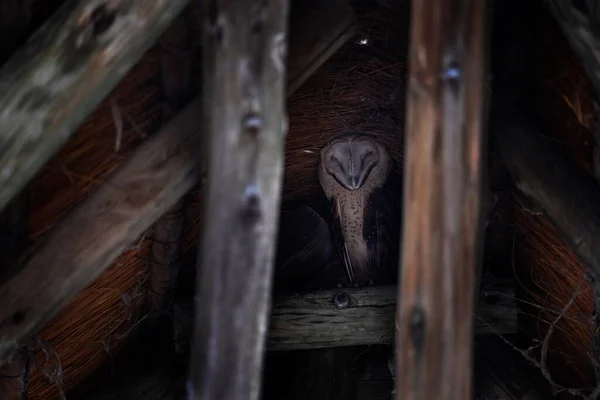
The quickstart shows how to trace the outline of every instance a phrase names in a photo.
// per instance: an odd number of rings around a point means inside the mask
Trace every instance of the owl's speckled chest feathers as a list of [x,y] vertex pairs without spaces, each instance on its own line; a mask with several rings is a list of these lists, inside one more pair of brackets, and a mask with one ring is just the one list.
[[384,185],[392,167],[391,160],[385,156],[378,166],[373,170],[363,186],[355,190],[349,190],[340,185],[337,181],[322,168],[319,171],[319,180],[326,196],[331,204],[334,221],[339,220],[339,233],[343,238],[343,243],[338,245],[345,248],[339,251],[347,252],[348,260],[351,264],[357,282],[365,283],[372,279],[372,269],[378,267],[371,264],[376,263],[377,255],[370,253],[369,241],[377,231],[377,227],[364,226],[368,223],[376,223],[376,219],[371,218],[367,219],[367,213],[376,213],[370,200],[373,193]]
[[367,267],[369,259],[368,249],[366,239],[364,235],[364,226],[365,220],[364,215],[364,211],[367,206],[367,198],[368,194],[363,190],[348,191],[339,186],[332,190],[332,195],[335,199],[333,210],[334,216],[339,217],[346,248],[353,264],[354,268]]

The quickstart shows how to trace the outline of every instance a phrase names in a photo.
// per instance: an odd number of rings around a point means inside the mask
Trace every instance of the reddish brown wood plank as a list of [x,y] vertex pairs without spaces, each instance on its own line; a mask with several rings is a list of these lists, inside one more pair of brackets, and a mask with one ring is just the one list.
[[484,57],[486,2],[474,0],[413,1],[406,144],[405,199],[401,277],[397,315],[396,353],[397,357],[397,397],[406,400],[464,400],[472,398],[472,355],[474,328],[475,279],[483,230],[481,214],[484,137],[482,126],[484,113]]

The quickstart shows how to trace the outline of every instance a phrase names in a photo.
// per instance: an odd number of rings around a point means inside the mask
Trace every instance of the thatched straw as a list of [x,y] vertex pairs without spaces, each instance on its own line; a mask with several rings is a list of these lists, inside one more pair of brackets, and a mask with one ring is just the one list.
[[[136,146],[159,126],[161,115],[159,101],[160,87],[153,82],[159,71],[159,64],[155,49],[149,51],[77,132],[55,158],[49,162],[32,184],[30,227],[32,241],[45,234],[91,191],[101,185],[106,176],[118,168]],[[29,384],[31,399],[58,398],[61,389],[66,392],[99,366],[109,361],[139,320],[139,311],[145,295],[143,288],[147,273],[144,257],[147,251],[147,241],[140,240],[139,246],[123,255],[92,285],[73,299],[67,307],[45,327],[39,337],[49,345],[44,349],[38,349],[35,355],[36,362]],[[56,356],[47,363],[45,352],[55,352]],[[61,374],[52,373],[58,369]]]
[[[549,220],[541,215],[536,215],[520,206],[516,208],[516,226],[519,237],[523,242],[524,270],[519,278],[525,290],[525,299],[531,306],[523,309],[531,309],[531,316],[535,318],[535,335],[539,342],[543,342],[550,324],[576,295],[576,297],[562,318],[557,324],[550,340],[549,351],[553,361],[548,367],[555,380],[571,387],[573,382],[565,381],[565,375],[574,375],[569,377],[585,387],[594,386],[594,380],[590,357],[592,336],[591,317],[593,310],[593,291],[586,275],[586,271],[575,254],[561,238]],[[577,294],[578,286],[582,289]]]
[[346,44],[297,91],[289,98],[288,107],[290,127],[286,144],[284,188],[284,200],[312,195],[318,188],[316,167],[318,163],[320,149],[335,136],[351,131],[368,133],[377,136],[391,151],[396,161],[400,164],[402,157],[402,133],[404,122],[404,84],[406,51],[408,44],[408,25],[409,17],[406,7],[399,10],[380,5],[375,13],[356,5],[360,28],[360,32],[356,39]]
[[[519,276],[527,293],[526,300],[532,303],[532,317],[528,322],[535,327],[535,335],[538,341],[543,342],[550,323],[573,297],[579,285],[583,285],[582,292],[578,294],[564,317],[558,323],[550,341],[549,352],[552,358],[549,368],[556,380],[567,386],[572,386],[571,379],[583,387],[595,386],[591,355],[593,296],[590,284],[586,280],[586,269],[549,221],[541,215],[535,215],[521,207],[517,206],[516,215],[516,227],[522,241],[525,271],[525,276]],[[574,55],[550,12],[542,7],[536,20],[531,27],[535,64],[531,67],[535,72],[535,82],[531,82],[538,108],[545,121],[544,131],[548,136],[564,145],[564,150],[573,160],[592,175],[592,156],[595,107],[593,103],[593,88],[580,62]]]

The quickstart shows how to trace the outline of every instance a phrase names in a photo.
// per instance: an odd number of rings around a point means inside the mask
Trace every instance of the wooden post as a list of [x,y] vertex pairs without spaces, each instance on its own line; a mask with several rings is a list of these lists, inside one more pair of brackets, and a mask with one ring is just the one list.
[[267,2],[251,2],[244,0],[204,0],[202,4],[207,32],[204,51],[204,113],[210,134],[208,180],[197,280],[196,309],[188,399],[244,399],[255,400],[259,398],[262,361],[270,299],[271,281],[277,230],[283,167],[284,141],[287,130],[285,99],[287,43],[288,0],[274,0]]
[[[72,297],[88,286],[131,244],[200,180],[202,165],[196,149],[201,146],[203,126],[201,99],[196,99],[167,123],[160,131],[144,142],[118,171],[74,210],[58,225],[17,273],[8,280],[0,283],[0,361],[5,360],[63,308]],[[311,21],[297,21],[297,29],[303,29]],[[340,23],[336,18],[331,24]],[[311,48],[304,45],[307,52]]]
[[473,314],[474,310],[475,276],[482,233],[481,208],[482,180],[482,156],[485,146],[483,129],[484,105],[484,57],[486,2],[475,0],[424,0],[413,3],[406,141],[405,197],[401,273],[397,318],[396,352],[397,366],[396,371],[397,397],[406,400],[462,400],[472,398]]
[[4,65],[0,72],[0,211],[28,183],[37,172],[61,147],[77,128],[115,86],[151,45],[189,0],[97,0],[81,1],[71,0],[62,6],[40,30],[36,32],[23,48]]
[[[394,319],[396,310],[397,290],[396,286],[378,286],[362,289],[330,290],[297,294],[276,299],[272,307],[268,329],[266,346],[268,351],[282,351],[384,344],[391,344],[394,333]],[[515,334],[518,329],[518,308],[515,301],[514,289],[503,281],[489,285],[484,285],[476,311],[478,319],[475,328],[476,335]],[[175,318],[179,320],[181,329],[178,333],[182,342],[191,335],[194,312],[192,304],[175,304],[174,309]]]

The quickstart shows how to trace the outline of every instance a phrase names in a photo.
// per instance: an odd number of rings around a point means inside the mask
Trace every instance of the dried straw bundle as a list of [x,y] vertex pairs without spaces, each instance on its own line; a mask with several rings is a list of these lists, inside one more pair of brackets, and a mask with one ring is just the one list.
[[[558,317],[568,303],[573,302],[557,324],[550,340],[549,353],[550,369],[555,380],[569,386],[568,381],[573,380],[583,387],[595,386],[591,357],[593,293],[585,275],[587,271],[574,253],[564,241],[549,220],[542,216],[537,216],[517,205],[516,210],[516,227],[522,241],[524,274],[520,276],[526,299],[530,304],[531,315],[525,317],[526,323],[535,326],[535,336],[542,344],[552,322]],[[563,150],[581,167],[591,174],[593,170],[592,161],[594,119],[593,88],[581,64],[571,50],[558,25],[548,10],[542,7],[531,30],[535,63],[530,67],[533,71],[531,86],[538,110],[543,117],[544,131],[549,137],[564,146]]]
[[524,293],[525,305],[523,309],[531,313],[526,317],[533,317],[534,333],[539,342],[543,343],[551,324],[562,314],[562,318],[555,324],[555,328],[549,340],[548,354],[550,362],[548,366],[555,380],[570,387],[573,379],[583,387],[594,386],[594,377],[590,358],[592,335],[593,290],[586,276],[586,271],[575,254],[561,238],[549,220],[541,215],[534,215],[522,207],[516,206],[516,230],[523,245],[522,259],[524,267],[517,275]]
[[286,146],[284,185],[284,200],[288,200],[313,195],[318,188],[317,169],[320,149],[336,135],[352,131],[376,135],[391,151],[395,160],[400,164],[402,157],[402,134],[404,122],[404,80],[408,39],[408,11],[406,7],[396,9],[384,4],[380,4],[369,9],[360,4],[354,4],[361,31],[356,39],[346,44],[326,63],[295,93],[291,96],[288,103],[289,129]]
[[[160,86],[153,82],[159,71],[159,60],[154,49],[149,51],[77,132],[55,158],[48,163],[31,185],[30,238],[34,240],[45,234],[88,194],[100,185],[111,172],[115,171],[145,136],[154,132],[160,124],[161,112],[159,106]],[[135,248],[121,256],[96,282],[78,296],[52,321],[45,328],[39,337],[49,345],[36,350],[34,369],[29,382],[31,399],[57,398],[61,391],[66,392],[99,366],[108,362],[140,318],[139,313],[145,295],[146,263],[144,259],[148,245],[142,239]]]

